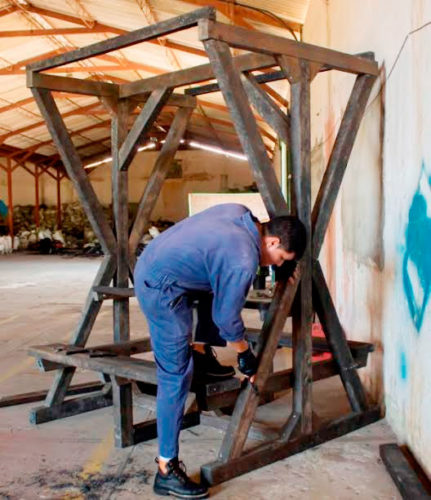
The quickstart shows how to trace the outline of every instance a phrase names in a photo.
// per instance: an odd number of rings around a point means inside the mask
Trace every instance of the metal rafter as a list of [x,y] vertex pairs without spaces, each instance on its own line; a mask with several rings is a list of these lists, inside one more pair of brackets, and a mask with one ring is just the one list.
[[209,5],[214,7],[228,17],[232,19],[232,14],[230,10],[231,8],[235,14],[235,20],[242,19],[245,23],[241,26],[246,27],[244,24],[250,25],[244,20],[246,19],[279,28],[289,28],[296,32],[300,32],[302,28],[302,24],[296,21],[290,20],[283,18],[283,25],[274,18],[262,12],[250,9],[244,6],[236,5],[233,1],[231,5],[229,5],[225,2],[218,0],[183,0],[188,3],[200,6],[205,6]]

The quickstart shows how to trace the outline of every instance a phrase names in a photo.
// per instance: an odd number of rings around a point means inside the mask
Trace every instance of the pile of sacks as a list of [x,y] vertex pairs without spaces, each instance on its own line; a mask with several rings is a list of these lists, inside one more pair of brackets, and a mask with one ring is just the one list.
[[12,237],[9,235],[5,236],[1,236],[0,239],[0,255],[8,254],[12,253],[13,250],[17,250],[19,246],[19,239],[16,235],[12,240]]

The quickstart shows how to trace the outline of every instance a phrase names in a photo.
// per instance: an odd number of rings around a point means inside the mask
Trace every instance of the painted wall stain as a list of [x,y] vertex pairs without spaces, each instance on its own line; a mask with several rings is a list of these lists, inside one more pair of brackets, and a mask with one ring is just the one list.
[[408,375],[408,369],[407,360],[405,352],[401,351],[400,356],[400,376],[402,380],[406,380]]
[[403,284],[411,318],[418,333],[421,329],[430,294],[431,282],[431,254],[430,250],[431,244],[431,176],[427,175],[423,162],[418,187],[414,195],[409,211],[409,217],[406,232],[406,247],[403,260]]

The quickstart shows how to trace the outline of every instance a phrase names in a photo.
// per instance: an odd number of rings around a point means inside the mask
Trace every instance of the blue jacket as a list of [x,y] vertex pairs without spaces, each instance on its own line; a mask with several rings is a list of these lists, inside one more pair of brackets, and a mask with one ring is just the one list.
[[245,334],[241,313],[249,289],[257,271],[260,255],[260,237],[251,212],[244,205],[234,204],[224,204],[215,206],[177,223],[152,241],[139,258],[135,271],[135,287],[140,279],[152,278],[156,282],[169,280],[177,291],[177,297],[192,290],[209,291],[214,292],[212,319],[219,329],[221,337],[228,341],[241,340]]

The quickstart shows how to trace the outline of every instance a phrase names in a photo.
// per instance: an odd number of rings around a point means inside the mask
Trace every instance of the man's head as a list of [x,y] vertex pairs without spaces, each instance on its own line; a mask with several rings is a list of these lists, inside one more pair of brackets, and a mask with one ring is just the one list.
[[280,266],[287,260],[299,260],[302,256],[304,252],[306,244],[306,231],[304,226],[296,216],[280,216],[271,219],[268,222],[261,225],[261,255],[260,264],[263,266],[275,265]]

